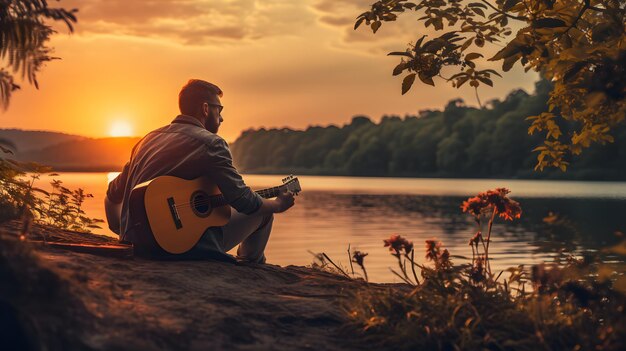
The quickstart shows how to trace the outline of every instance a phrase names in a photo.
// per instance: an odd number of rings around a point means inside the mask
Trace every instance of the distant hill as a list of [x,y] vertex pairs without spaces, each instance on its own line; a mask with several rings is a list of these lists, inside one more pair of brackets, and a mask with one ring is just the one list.
[[51,166],[58,171],[119,171],[128,159],[134,145],[141,139],[137,137],[107,138],[90,138],[82,136],[55,132],[11,129],[0,129],[0,138],[7,139],[14,143],[17,148],[13,158],[22,161],[32,161]]
[[63,171],[113,171],[120,170],[128,160],[133,147],[141,138],[135,137],[121,137],[119,138],[104,138],[98,139],[86,138],[78,140],[72,140],[53,145],[37,150],[31,150],[25,153],[19,153],[19,159],[25,161],[32,161],[51,166],[56,170]]
[[17,153],[22,153],[31,150],[36,150],[64,142],[87,139],[86,137],[56,132],[13,129],[0,129],[0,138],[12,141],[17,147]]

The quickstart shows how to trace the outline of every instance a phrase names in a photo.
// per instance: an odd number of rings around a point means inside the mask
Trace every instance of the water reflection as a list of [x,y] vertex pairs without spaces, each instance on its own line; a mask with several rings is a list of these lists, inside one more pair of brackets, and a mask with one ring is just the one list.
[[[276,228],[270,251],[274,260],[285,264],[299,256],[289,252],[303,252],[305,248],[299,245],[307,245],[306,249],[316,249],[340,258],[347,263],[345,250],[349,242],[353,247],[369,252],[368,263],[376,280],[387,280],[391,277],[387,268],[394,263],[382,246],[382,240],[393,233],[401,234],[414,241],[419,251],[424,240],[435,237],[443,241],[454,255],[472,256],[467,242],[476,229],[476,225],[472,217],[461,212],[460,204],[467,197],[396,195],[339,194],[330,192],[307,192],[298,199],[298,206],[276,222]],[[616,243],[619,239],[613,234],[624,226],[620,214],[626,212],[626,202],[614,200],[590,199],[559,199],[517,198],[524,210],[522,218],[512,222],[497,221],[493,228],[491,253],[493,268],[497,270],[520,264],[531,264],[551,259],[559,250],[578,251],[585,249],[595,249]],[[552,212],[557,214],[549,224],[543,220]],[[283,233],[290,233],[290,239],[284,238]]]
[[[335,177],[299,177],[304,190],[296,199],[296,206],[286,213],[277,215],[267,251],[268,261],[281,265],[308,265],[314,260],[308,251],[327,253],[336,262],[348,266],[347,246],[370,253],[365,260],[371,281],[397,281],[388,269],[396,264],[384,246],[382,240],[397,232],[415,242],[418,260],[424,261],[422,250],[424,240],[435,237],[441,240],[453,255],[472,256],[468,241],[476,229],[476,225],[471,216],[460,212],[461,202],[478,192],[499,186],[507,186],[513,189],[511,197],[520,202],[523,209],[522,219],[511,222],[498,221],[494,224],[490,253],[493,268],[497,270],[521,264],[531,264],[551,259],[561,247],[570,250],[595,249],[616,243],[619,239],[614,235],[615,230],[626,231],[624,216],[626,212],[626,183],[604,183],[550,182],[495,180],[405,179],[382,179]],[[85,209],[90,217],[104,218],[103,200],[107,182],[115,177],[116,173],[67,173],[60,176],[66,186],[71,188],[82,187],[95,196],[85,203]],[[246,175],[246,181],[255,189],[278,185],[280,176]],[[551,223],[545,223],[544,219],[551,211],[559,215]],[[105,228],[98,233],[114,235]]]

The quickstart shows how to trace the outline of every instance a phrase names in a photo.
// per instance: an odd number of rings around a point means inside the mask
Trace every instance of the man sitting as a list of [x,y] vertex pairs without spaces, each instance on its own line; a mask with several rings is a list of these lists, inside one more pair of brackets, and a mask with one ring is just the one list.
[[[129,209],[128,203],[131,191],[136,185],[160,176],[168,175],[186,179],[193,179],[207,175],[219,188],[231,208],[232,215],[229,223],[222,227],[211,227],[206,230],[197,244],[190,252],[195,257],[218,257],[238,245],[237,256],[240,260],[257,263],[265,263],[264,251],[269,238],[273,220],[273,214],[283,212],[294,205],[294,198],[292,193],[283,193],[273,200],[264,199],[250,189],[244,182],[241,176],[233,166],[231,154],[225,141],[216,134],[223,119],[221,115],[223,108],[220,99],[223,95],[221,89],[215,85],[205,81],[192,79],[182,89],[179,94],[179,106],[181,114],[174,119],[170,124],[148,133],[134,146],[129,162],[124,166],[123,170],[109,185],[105,202],[110,229],[120,235],[120,240],[132,242],[137,252],[147,253],[152,256],[156,253],[164,254],[163,250],[159,250],[154,239],[143,237],[130,226]],[[113,214],[115,205],[121,205],[120,215]]]

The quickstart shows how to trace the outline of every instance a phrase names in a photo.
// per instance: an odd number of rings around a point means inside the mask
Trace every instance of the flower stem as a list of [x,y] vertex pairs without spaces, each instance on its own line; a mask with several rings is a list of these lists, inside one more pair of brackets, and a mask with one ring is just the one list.
[[348,278],[350,278],[350,276],[342,269],[338,266],[324,253],[321,254],[338,270],[341,273]]
[[415,271],[414,254],[414,249],[412,249],[411,252],[411,257],[410,259],[412,272],[417,285],[421,284],[420,283]]
[[408,276],[407,272],[406,274],[406,269],[402,262],[402,256],[398,253],[396,257],[397,257],[399,267],[400,267],[401,272],[402,272],[405,279],[407,281],[411,282],[411,285],[414,285],[413,284]]
[[491,273],[491,271],[488,254],[490,242],[490,237],[492,229],[492,227],[497,211],[497,209],[494,205],[494,207],[491,218],[488,225],[488,233],[486,246],[485,251],[485,256],[486,264],[490,273]]
[[401,275],[395,271],[393,269],[389,268],[391,272],[397,276],[406,283],[412,286],[415,286],[412,282],[408,280]]
[[353,277],[354,277],[354,270],[352,262],[352,258],[350,249],[350,245],[349,243],[347,251],[348,255],[348,259],[350,263],[351,272]]

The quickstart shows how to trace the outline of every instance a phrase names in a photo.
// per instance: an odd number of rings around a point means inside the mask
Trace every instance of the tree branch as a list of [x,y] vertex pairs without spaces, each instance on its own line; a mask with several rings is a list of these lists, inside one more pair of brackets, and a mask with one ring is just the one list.
[[530,20],[526,17],[522,16],[517,16],[511,15],[497,8],[487,1],[485,0],[480,0],[488,6],[490,7],[497,12],[509,18],[521,21],[526,21]]
[[573,28],[574,28],[577,23],[582,17],[585,11],[591,7],[590,2],[590,0],[584,0],[584,4],[576,18],[573,22],[566,30],[563,34],[563,35],[567,33]]

